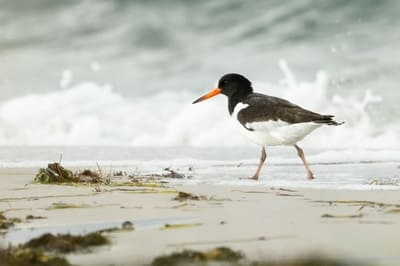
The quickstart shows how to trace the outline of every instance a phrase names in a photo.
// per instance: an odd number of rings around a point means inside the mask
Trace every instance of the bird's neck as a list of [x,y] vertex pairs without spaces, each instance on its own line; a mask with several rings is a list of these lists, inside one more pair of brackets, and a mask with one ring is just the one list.
[[250,86],[248,89],[249,90],[242,90],[237,92],[232,95],[228,96],[228,106],[229,114],[232,115],[234,111],[235,107],[238,103],[243,102],[248,96],[250,94],[254,91],[253,90]]
[[232,115],[234,111],[235,107],[239,102],[239,101],[228,98],[228,106],[229,114]]

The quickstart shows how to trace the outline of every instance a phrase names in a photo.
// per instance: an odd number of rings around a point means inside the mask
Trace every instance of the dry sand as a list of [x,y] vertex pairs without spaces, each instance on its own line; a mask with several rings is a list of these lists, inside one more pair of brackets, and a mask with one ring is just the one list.
[[[307,189],[288,189],[276,187],[258,187],[256,182],[251,186],[222,186],[167,184],[165,188],[155,188],[117,187],[101,186],[99,193],[94,186],[44,185],[31,184],[37,169],[8,169],[0,169],[0,211],[5,211],[6,216],[24,218],[28,215],[42,216],[47,218],[20,222],[1,242],[6,246],[8,241],[23,241],[36,232],[51,230],[55,232],[84,232],[117,225],[128,220],[133,222],[136,230],[129,232],[110,233],[111,245],[96,249],[93,253],[67,255],[68,261],[78,265],[134,265],[138,263],[148,263],[156,256],[182,250],[186,248],[202,250],[220,246],[227,246],[243,252],[251,259],[280,259],[315,254],[321,254],[336,258],[373,263],[377,265],[400,265],[400,191],[370,191]],[[205,197],[199,200],[177,201],[172,199],[177,195],[176,191],[184,191]],[[64,203],[77,208],[54,208],[54,203]],[[177,225],[164,230],[164,224]],[[32,227],[37,230],[25,230]]]

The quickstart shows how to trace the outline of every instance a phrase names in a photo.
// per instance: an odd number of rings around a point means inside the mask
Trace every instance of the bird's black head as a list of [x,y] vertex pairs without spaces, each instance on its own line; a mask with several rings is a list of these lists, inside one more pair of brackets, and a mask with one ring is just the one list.
[[248,94],[253,92],[252,85],[251,87],[251,82],[245,77],[239,74],[233,73],[229,73],[231,74],[226,74],[219,79],[218,86],[221,90],[221,93],[229,97],[233,96],[234,95],[248,95]]
[[193,104],[203,101],[212,97],[219,94],[225,94],[229,99],[234,98],[238,100],[243,97],[245,97],[249,94],[253,92],[252,86],[250,81],[242,75],[234,73],[226,74],[221,77],[218,83],[218,87],[194,101]]

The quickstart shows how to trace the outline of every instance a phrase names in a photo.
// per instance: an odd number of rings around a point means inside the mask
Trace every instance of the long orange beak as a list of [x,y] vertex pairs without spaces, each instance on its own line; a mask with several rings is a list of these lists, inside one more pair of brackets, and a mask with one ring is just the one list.
[[222,90],[219,88],[215,88],[215,89],[206,94],[195,100],[192,104],[194,104],[205,100],[215,96],[221,93]]

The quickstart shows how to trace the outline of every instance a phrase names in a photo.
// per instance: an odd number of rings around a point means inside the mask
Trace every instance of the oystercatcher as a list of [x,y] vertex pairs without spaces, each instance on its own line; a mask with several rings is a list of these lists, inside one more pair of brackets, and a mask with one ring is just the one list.
[[294,146],[306,169],[308,178],[313,180],[314,176],[308,164],[303,151],[296,143],[302,139],[311,132],[322,125],[333,125],[335,126],[343,124],[333,120],[334,115],[323,115],[307,110],[284,99],[253,92],[252,84],[247,78],[239,74],[231,73],[221,77],[218,83],[218,87],[206,94],[195,100],[193,104],[203,101],[219,94],[225,94],[228,98],[228,108],[230,116],[238,123],[242,132],[251,140],[262,147],[260,161],[255,173],[250,179],[258,180],[261,169],[267,157],[265,149],[266,146],[286,145],[290,145]]

